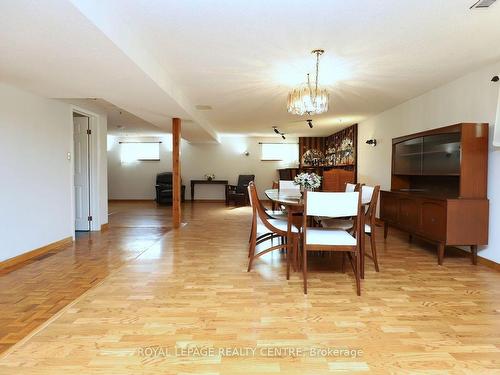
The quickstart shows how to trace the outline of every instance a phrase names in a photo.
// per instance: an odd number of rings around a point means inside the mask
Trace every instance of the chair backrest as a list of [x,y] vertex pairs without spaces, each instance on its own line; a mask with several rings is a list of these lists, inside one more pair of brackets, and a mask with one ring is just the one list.
[[360,238],[361,232],[361,226],[362,220],[358,220],[358,216],[362,215],[361,194],[358,192],[310,192],[306,191],[304,195],[303,235],[304,247],[307,242],[306,238],[308,230],[308,216],[346,217],[353,217],[354,221],[354,233],[356,238]]
[[259,200],[256,187],[254,183],[250,182],[248,186],[249,200],[252,207],[253,213],[253,219],[255,224],[258,221],[262,223],[267,228],[272,231],[276,229],[268,221],[269,218],[265,211],[265,208],[260,200]]
[[346,182],[345,188],[345,192],[354,192],[358,190],[356,188],[357,186],[359,191],[359,184],[347,183]]
[[360,196],[359,192],[305,192],[304,198],[305,204],[305,216],[323,216],[335,218],[336,217],[354,217],[358,215],[359,210]]
[[366,211],[366,217],[365,222],[374,225],[375,223],[376,208],[377,206],[380,190],[380,185],[373,186],[375,187],[367,186],[362,186],[362,200],[363,204],[368,203],[368,207]]
[[365,185],[361,187],[362,199],[361,197],[362,203],[363,204],[368,204],[371,202],[375,187]]
[[280,194],[297,196],[300,195],[300,186],[295,184],[294,181],[290,180],[279,180],[279,185],[278,187]]
[[238,184],[236,184],[240,187],[246,187],[248,186],[250,182],[254,181],[255,177],[255,175],[239,175],[238,180]]
[[172,172],[165,172],[157,174],[156,179],[156,184],[161,184],[172,185]]

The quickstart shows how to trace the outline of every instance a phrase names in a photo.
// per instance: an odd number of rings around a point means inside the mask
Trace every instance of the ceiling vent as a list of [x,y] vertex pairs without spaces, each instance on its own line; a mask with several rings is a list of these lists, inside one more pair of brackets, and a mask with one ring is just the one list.
[[198,110],[206,111],[207,110],[212,110],[212,107],[209,105],[197,105],[194,107]]
[[491,6],[497,0],[480,0],[478,1],[469,8],[471,9],[478,9],[487,8]]

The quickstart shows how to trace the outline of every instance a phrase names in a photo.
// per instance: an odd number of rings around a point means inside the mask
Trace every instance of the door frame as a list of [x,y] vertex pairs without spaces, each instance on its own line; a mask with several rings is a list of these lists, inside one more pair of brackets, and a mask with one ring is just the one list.
[[71,175],[72,223],[72,231],[74,236],[75,230],[75,197],[74,174],[74,134],[73,113],[77,113],[89,118],[89,128],[91,132],[89,139],[90,169],[90,184],[89,188],[90,196],[90,205],[92,220],[89,225],[90,231],[101,231],[101,209],[100,198],[101,190],[100,185],[101,185],[99,161],[102,156],[99,151],[100,147],[99,131],[103,125],[100,124],[101,115],[72,104],[71,109],[71,115],[72,135],[71,142],[72,146],[71,155]]

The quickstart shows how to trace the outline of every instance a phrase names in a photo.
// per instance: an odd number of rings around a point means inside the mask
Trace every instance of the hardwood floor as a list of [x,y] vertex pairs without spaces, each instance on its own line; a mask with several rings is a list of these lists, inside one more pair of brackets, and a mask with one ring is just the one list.
[[29,261],[11,268],[0,270],[0,352],[4,351],[24,337],[86,291],[100,282],[114,270],[120,267],[127,261],[136,257],[157,242],[169,229],[169,208],[157,208],[156,203],[130,203],[110,203],[110,229],[101,233],[91,233],[79,232],[75,242]]
[[[382,374],[500,374],[500,274],[483,266],[471,266],[468,259],[449,255],[442,267],[437,266],[434,248],[417,242],[409,244],[406,236],[393,231],[385,243],[380,232],[378,242],[380,273],[376,273],[368,259],[361,297],[356,296],[352,272],[341,274],[339,258],[333,257],[310,257],[308,296],[303,295],[301,275],[295,272],[287,282],[282,255],[276,252],[256,262],[252,272],[246,273],[250,210],[246,208],[226,208],[223,204],[200,203],[183,206],[185,226],[150,239],[146,231],[159,228],[124,228],[113,225],[98,239],[92,239],[86,251],[116,254],[121,263],[109,267],[103,280],[53,316],[33,333],[5,352],[0,359],[0,374],[272,374],[374,373]],[[1,310],[2,328],[6,314],[13,315],[20,327],[26,331],[22,314],[33,309],[32,316],[45,307],[44,301],[29,303],[17,309],[11,305],[25,298],[55,300],[41,280],[31,283],[41,290],[30,295],[30,288],[24,286],[37,272],[45,273],[39,264],[74,251],[69,250],[40,261],[1,277]],[[128,215],[124,206],[121,222],[141,226],[140,216]],[[151,219],[155,211],[138,205],[136,210]],[[54,261],[51,277],[64,283]],[[68,284],[68,295],[60,294],[68,299],[73,284]],[[335,352],[336,348],[350,351]]]

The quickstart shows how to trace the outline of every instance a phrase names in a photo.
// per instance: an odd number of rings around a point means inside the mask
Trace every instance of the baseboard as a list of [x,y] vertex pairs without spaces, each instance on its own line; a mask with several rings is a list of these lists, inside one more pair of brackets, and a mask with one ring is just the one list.
[[149,199],[108,199],[108,202],[117,202],[126,203],[143,202],[153,202],[156,200],[153,198]]
[[[477,263],[497,271],[500,271],[500,264],[493,261],[485,258],[478,255],[477,258]],[[463,249],[459,248],[455,246],[447,246],[447,248],[450,248],[457,252],[470,258],[471,254],[471,253]]]
[[227,202],[223,199],[193,199],[195,200],[188,200],[191,202],[210,203],[223,203]]
[[19,255],[15,257],[0,262],[0,269],[3,269],[14,266],[27,261],[31,259],[70,244],[74,241],[72,237],[67,237],[63,239],[55,242],[54,242],[42,247],[33,250]]

